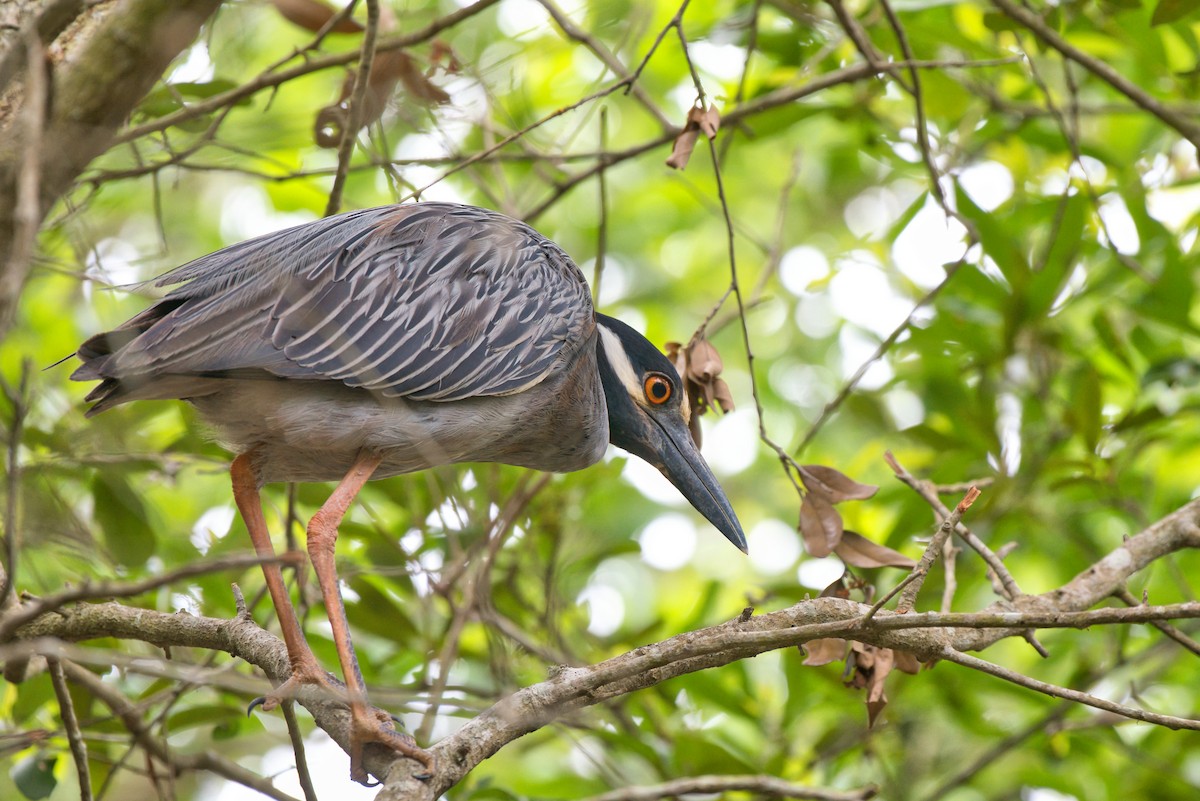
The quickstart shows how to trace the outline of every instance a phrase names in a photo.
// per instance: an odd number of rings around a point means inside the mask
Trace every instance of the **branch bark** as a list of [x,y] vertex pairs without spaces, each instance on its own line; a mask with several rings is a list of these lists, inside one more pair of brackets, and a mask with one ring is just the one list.
[[[430,749],[438,756],[439,773],[425,783],[412,777],[413,763],[369,750],[365,761],[368,771],[387,780],[379,799],[433,800],[455,785],[477,765],[509,743],[573,711],[698,671],[723,665],[768,651],[795,646],[820,638],[838,637],[912,653],[923,661],[947,658],[947,654],[983,648],[1029,628],[1058,628],[1182,618],[1200,618],[1200,603],[1109,608],[1083,611],[1114,594],[1132,574],[1172,551],[1200,546],[1200,502],[1193,501],[1122,543],[1104,558],[1057,590],[1000,604],[976,614],[894,614],[840,598],[816,598],[782,610],[678,635],[587,667],[556,667],[546,681],[526,687],[504,698]],[[103,637],[140,640],[160,647],[183,646],[225,651],[263,669],[275,684],[287,677],[289,669],[284,643],[245,617],[228,620],[165,614],[108,603],[48,613],[16,630],[17,640],[47,638],[74,641]],[[306,688],[296,699],[310,711],[319,726],[344,748],[348,743],[349,716],[340,700]]]
[[128,0],[115,9],[104,9],[107,16],[77,54],[53,71],[52,108],[49,109],[37,148],[48,157],[41,166],[37,190],[37,209],[21,209],[16,188],[29,145],[12,123],[0,143],[0,335],[8,328],[31,265],[32,259],[12,260],[19,215],[33,213],[39,222],[70,187],[86,166],[109,148],[118,128],[175,57],[195,39],[202,25],[216,10],[221,0]]

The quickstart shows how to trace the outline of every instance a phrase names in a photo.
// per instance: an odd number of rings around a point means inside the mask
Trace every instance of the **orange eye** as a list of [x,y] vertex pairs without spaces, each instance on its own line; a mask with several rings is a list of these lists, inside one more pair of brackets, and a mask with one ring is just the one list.
[[647,400],[651,403],[656,405],[660,405],[666,403],[671,398],[673,390],[670,382],[664,375],[656,373],[652,373],[645,378],[644,385],[644,389]]

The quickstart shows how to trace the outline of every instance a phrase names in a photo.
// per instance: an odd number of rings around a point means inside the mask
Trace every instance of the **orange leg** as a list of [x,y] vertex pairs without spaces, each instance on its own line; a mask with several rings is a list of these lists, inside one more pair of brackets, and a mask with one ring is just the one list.
[[[352,716],[350,736],[351,778],[366,785],[370,779],[362,765],[363,746],[371,742],[378,742],[405,756],[421,762],[427,771],[418,778],[428,778],[434,770],[434,756],[415,745],[411,737],[396,731],[388,713],[367,707],[365,687],[352,645],[334,562],[334,549],[338,526],[354,498],[380,463],[379,457],[363,456],[358,460],[327,501],[313,517],[308,525],[308,551],[321,587],[346,683],[345,693],[333,677],[321,668],[305,639],[278,565],[273,563],[262,566],[268,589],[278,615],[292,670],[291,676],[263,699],[262,708],[270,710],[305,684],[317,684],[339,696],[348,692]],[[275,556],[262,509],[257,476],[252,469],[252,452],[237,456],[231,468],[234,496],[258,554],[269,558]]]
[[[265,580],[278,616],[292,671],[290,678],[263,699],[262,707],[269,711],[291,695],[298,686],[305,684],[320,684],[341,693],[332,679],[320,666],[306,641],[277,563],[272,562],[261,565]],[[236,457],[231,466],[234,499],[248,530],[257,554],[264,558],[273,558],[275,554],[270,538],[262,508],[257,476],[252,466],[253,454],[249,452]]]
[[433,755],[417,746],[410,736],[395,731],[389,714],[367,707],[365,686],[353,647],[335,564],[334,551],[339,525],[353,500],[380,464],[381,457],[364,453],[357,460],[326,502],[311,518],[307,531],[308,552],[321,589],[349,695],[352,718],[350,753],[352,779],[365,785],[369,780],[362,763],[363,746],[371,742],[380,743],[405,756],[420,762],[426,767],[426,776],[433,774],[434,766]]

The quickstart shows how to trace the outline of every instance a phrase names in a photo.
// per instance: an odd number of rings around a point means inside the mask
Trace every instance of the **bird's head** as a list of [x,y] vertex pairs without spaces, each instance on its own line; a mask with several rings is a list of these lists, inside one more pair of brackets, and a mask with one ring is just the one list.
[[690,411],[686,394],[673,364],[646,339],[626,324],[605,315],[597,315],[599,336],[598,363],[608,409],[610,441],[657,467],[686,498],[702,514],[729,540],[745,553],[747,547],[745,536],[727,497],[693,442],[688,426]]

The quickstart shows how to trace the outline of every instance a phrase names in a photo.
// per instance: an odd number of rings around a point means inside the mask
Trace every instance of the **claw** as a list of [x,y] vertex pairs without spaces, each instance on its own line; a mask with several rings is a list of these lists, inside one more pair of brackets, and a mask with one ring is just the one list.
[[354,780],[365,786],[374,786],[361,763],[362,746],[372,743],[387,748],[396,755],[406,757],[420,764],[421,770],[411,775],[422,782],[431,779],[436,771],[436,757],[430,752],[419,747],[412,736],[395,728],[401,721],[395,716],[380,709],[362,709],[360,713],[352,710],[353,719],[351,734],[352,740],[357,741],[357,747],[351,749],[351,773]]
[[265,696],[259,696],[251,701],[246,710],[247,717],[251,716],[256,707],[262,706],[265,708],[268,698]]

